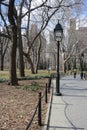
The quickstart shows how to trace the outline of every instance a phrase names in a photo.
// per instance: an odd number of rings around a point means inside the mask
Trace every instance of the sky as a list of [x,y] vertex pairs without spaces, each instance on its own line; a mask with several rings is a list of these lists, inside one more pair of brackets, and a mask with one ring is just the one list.
[[87,0],[83,0],[84,4],[83,9],[83,15],[87,16]]
[[[80,22],[82,27],[84,25],[87,26],[87,0],[83,0],[84,4],[83,8],[79,17],[80,20],[81,18],[81,20]],[[40,4],[42,0],[32,0],[36,2],[34,4],[39,2]],[[16,0],[16,5],[19,1],[21,0]],[[55,20],[56,21],[55,19],[54,24],[56,24]],[[48,0],[50,1],[52,0]],[[7,1],[8,1],[9,0],[7,0]],[[29,1],[30,0],[28,0],[28,1]],[[25,17],[25,19],[26,19],[26,18]],[[84,21],[84,19],[85,19],[85,20]],[[51,28],[51,27],[50,26],[50,28]]]
[[84,6],[83,7],[80,15],[77,19],[77,25],[78,27],[76,28],[81,27],[87,27],[87,0],[83,0],[84,4]]

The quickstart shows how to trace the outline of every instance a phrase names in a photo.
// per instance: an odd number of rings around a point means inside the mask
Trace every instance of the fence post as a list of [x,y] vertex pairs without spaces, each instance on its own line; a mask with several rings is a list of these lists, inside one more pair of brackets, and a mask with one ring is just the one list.
[[45,101],[47,104],[47,84],[46,82],[45,94]]
[[38,124],[40,127],[42,123],[41,112],[41,92],[39,92],[39,98],[38,111]]
[[48,93],[50,93],[51,81],[51,77],[49,77],[48,89]]

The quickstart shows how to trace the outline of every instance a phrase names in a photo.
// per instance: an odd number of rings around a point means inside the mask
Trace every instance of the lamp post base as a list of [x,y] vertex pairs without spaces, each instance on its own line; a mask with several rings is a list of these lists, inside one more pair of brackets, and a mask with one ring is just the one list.
[[55,93],[56,96],[62,96],[62,93]]

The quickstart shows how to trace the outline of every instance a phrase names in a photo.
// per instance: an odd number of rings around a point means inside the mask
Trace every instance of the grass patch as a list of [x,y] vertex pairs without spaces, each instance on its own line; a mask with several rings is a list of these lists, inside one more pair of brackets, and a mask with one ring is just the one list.
[[0,71],[0,79],[7,79],[8,81],[9,77],[9,71],[5,70],[6,71]]
[[40,86],[37,82],[33,82],[31,85],[32,92],[33,91],[34,91],[38,90]]
[[25,85],[21,87],[23,90],[29,91],[30,89],[30,85]]
[[[48,77],[53,73],[55,72],[53,71],[48,72],[48,70],[38,70],[38,73],[36,74],[31,74],[31,71],[29,70],[25,70],[25,78],[37,78],[44,77]],[[3,70],[5,71],[0,71],[0,79],[4,79],[9,80],[9,76],[10,78],[9,74],[9,70]],[[17,70],[17,77],[19,78],[20,77],[19,72],[19,70]],[[23,76],[23,78],[24,78],[24,77]]]
[[30,91],[30,90],[33,91],[37,91],[40,87],[40,86],[37,82],[33,82],[29,85],[25,85],[21,87],[23,90]]
[[0,79],[0,83],[7,82],[9,80],[5,79]]

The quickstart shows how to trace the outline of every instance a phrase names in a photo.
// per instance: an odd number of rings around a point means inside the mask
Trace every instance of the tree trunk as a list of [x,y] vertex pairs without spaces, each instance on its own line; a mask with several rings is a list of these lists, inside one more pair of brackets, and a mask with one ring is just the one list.
[[18,85],[17,77],[16,72],[16,57],[17,43],[17,30],[18,29],[14,28],[13,37],[13,41],[11,53],[11,64],[10,77],[10,84],[14,85]]
[[2,55],[1,60],[1,71],[5,70],[4,69],[4,59]]
[[32,75],[33,74],[35,74],[34,64],[33,63],[31,59],[29,54],[24,53],[24,55],[27,59],[27,60],[30,65]]
[[3,54],[3,43],[1,41],[1,71],[5,70],[4,69],[4,60],[3,57],[4,59]]
[[[0,68],[3,72],[4,68],[4,59],[7,49],[9,41],[10,40],[8,40],[4,38],[3,38],[1,42],[1,65],[0,63],[1,67],[0,65],[1,68]],[[6,45],[4,45],[5,42]],[[5,40],[4,41],[4,39],[5,39]]]
[[34,66],[30,57],[29,55],[28,58],[29,59],[27,59],[31,67],[31,73],[34,74],[35,74],[35,71]]
[[18,41],[19,55],[19,67],[20,75],[21,77],[25,76],[24,69],[24,65],[23,54],[23,50],[22,39],[21,34],[20,21],[18,24]]
[[38,73],[38,67],[40,60],[40,54],[42,42],[41,40],[41,36],[39,36],[40,40],[39,46],[38,50],[37,57],[36,69],[36,73]]
[[12,38],[11,36],[12,40],[12,44],[11,55],[11,62],[10,77],[10,84],[13,85],[17,85],[18,83],[16,71],[16,58],[17,44],[17,26],[16,24],[17,16],[13,14],[15,14],[14,11],[14,4],[15,0],[9,0],[8,16],[9,21],[11,26],[10,26],[12,30]]
[[64,62],[64,73],[66,73],[66,62]]
[[[19,38],[20,40],[19,40],[19,71],[20,71],[20,76],[23,77],[25,76],[25,73],[24,73],[23,47],[22,47],[22,41],[21,38]],[[21,37],[21,36],[20,36]]]

